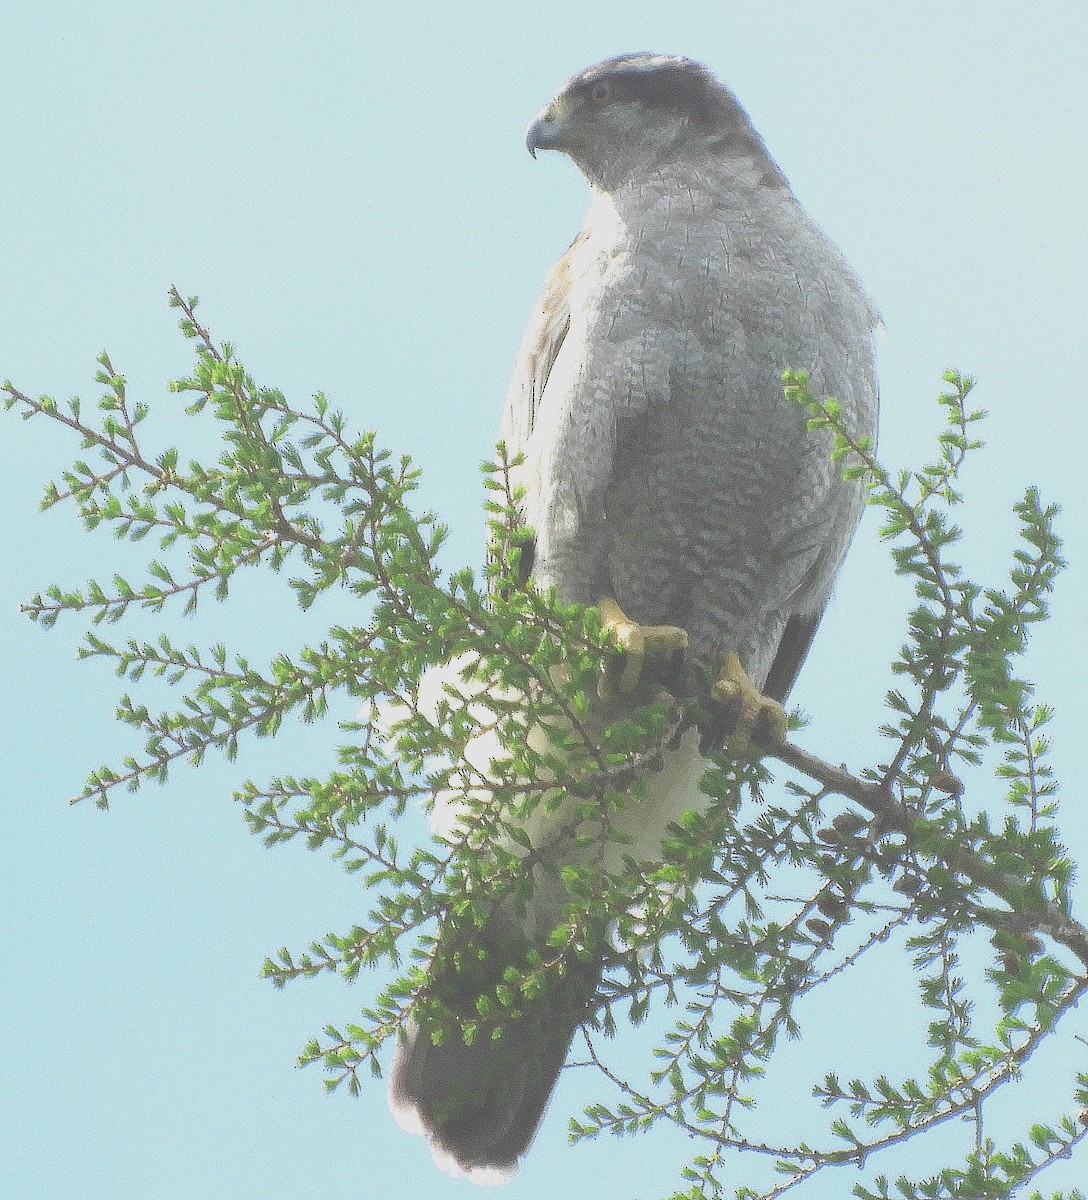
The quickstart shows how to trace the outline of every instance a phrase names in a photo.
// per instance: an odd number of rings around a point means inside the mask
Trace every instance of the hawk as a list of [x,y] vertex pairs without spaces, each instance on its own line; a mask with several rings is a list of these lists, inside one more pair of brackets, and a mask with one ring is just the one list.
[[[737,99],[707,68],[686,58],[640,53],[610,59],[573,76],[527,127],[527,149],[564,152],[586,176],[593,196],[582,230],[551,271],[521,343],[500,427],[509,450],[522,454],[523,519],[535,532],[531,569],[539,587],[554,587],[562,601],[596,605],[637,675],[641,652],[655,643],[686,655],[712,681],[712,696],[739,699],[743,726],[769,721],[771,735],[785,736],[784,702],[801,668],[864,505],[861,484],[843,480],[824,435],[808,430],[805,411],[783,397],[783,370],[806,370],[814,394],[835,396],[854,437],[875,437],[877,398],[872,336],[879,315],[841,253],[804,212]],[[497,1040],[434,1040],[413,1023],[394,1054],[390,1104],[401,1123],[428,1136],[440,1165],[483,1182],[509,1176],[533,1138],[576,1030],[591,1014],[600,965],[574,964],[549,1004],[510,1023]],[[650,860],[669,822],[697,803],[698,749],[686,746],[649,781],[632,819],[636,850]],[[553,888],[541,888],[529,918],[500,910],[476,936],[501,968],[504,947],[545,942],[563,907]],[[428,984],[452,996],[460,985],[453,955]]]

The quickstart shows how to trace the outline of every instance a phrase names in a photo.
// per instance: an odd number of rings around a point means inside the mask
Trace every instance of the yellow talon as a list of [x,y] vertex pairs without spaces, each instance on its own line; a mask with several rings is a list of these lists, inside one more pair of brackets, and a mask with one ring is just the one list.
[[785,743],[788,726],[787,716],[781,704],[762,695],[749,679],[736,653],[731,651],[725,658],[721,674],[710,690],[712,698],[721,703],[740,706],[735,726],[726,748],[729,755],[735,759],[743,756],[758,725],[762,723],[769,736],[777,744]]
[[683,652],[688,644],[688,636],[685,630],[671,625],[640,625],[628,618],[613,598],[603,598],[598,605],[601,626],[608,631],[614,643],[623,655],[623,661],[615,687],[607,670],[602,674],[598,689],[601,699],[611,699],[617,691],[622,694],[632,692],[639,681],[646,652],[653,651],[673,654]]

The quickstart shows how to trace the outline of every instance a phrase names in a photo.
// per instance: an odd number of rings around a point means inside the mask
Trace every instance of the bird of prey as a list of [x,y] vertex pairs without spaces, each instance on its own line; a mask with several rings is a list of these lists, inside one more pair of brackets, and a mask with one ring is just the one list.
[[[527,149],[565,152],[587,178],[593,194],[583,229],[550,273],[522,340],[500,428],[509,450],[522,453],[523,519],[535,532],[532,575],[564,601],[599,605],[602,621],[636,666],[645,647],[683,648],[711,682],[711,695],[736,701],[749,730],[762,721],[769,736],[784,736],[783,703],[797,677],[864,505],[860,483],[844,481],[823,434],[808,430],[805,411],[783,396],[783,370],[807,371],[813,394],[835,397],[854,437],[874,438],[878,403],[872,338],[877,311],[838,249],[808,217],[735,96],[705,67],[687,58],[641,53],[609,59],[572,77],[527,127]],[[550,1003],[513,1021],[495,1040],[437,1042],[415,1022],[396,1049],[389,1100],[401,1123],[427,1135],[440,1165],[483,1182],[509,1176],[534,1135],[574,1034],[591,1013],[601,967],[574,963]],[[651,860],[668,823],[697,802],[698,748],[686,747],[650,780],[632,815],[633,854]],[[542,887],[529,916],[499,911],[475,934],[498,970],[510,945],[545,944],[563,909],[554,887]],[[451,954],[428,985],[449,998],[466,989]]]

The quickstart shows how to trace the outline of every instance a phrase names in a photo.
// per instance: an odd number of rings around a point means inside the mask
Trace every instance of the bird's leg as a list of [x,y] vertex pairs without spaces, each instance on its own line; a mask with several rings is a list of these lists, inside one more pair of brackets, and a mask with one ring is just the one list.
[[739,707],[738,716],[726,748],[731,757],[738,758],[746,752],[750,740],[758,727],[778,746],[786,741],[788,723],[785,711],[781,704],[762,695],[749,679],[736,653],[731,651],[725,659],[720,676],[711,689],[711,697],[720,703]]
[[658,652],[675,655],[684,652],[688,643],[688,636],[685,630],[672,625],[641,625],[627,617],[614,598],[606,597],[599,602],[598,608],[601,624],[624,655],[617,680],[612,677],[606,667],[599,684],[601,699],[609,699],[617,693],[628,693],[633,691],[639,681],[646,652]]

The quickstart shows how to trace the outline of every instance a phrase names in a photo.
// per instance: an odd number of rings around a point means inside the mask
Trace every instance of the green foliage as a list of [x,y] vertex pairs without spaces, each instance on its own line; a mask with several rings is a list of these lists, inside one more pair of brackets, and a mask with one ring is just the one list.
[[[350,980],[381,964],[389,981],[353,1021],[329,1026],[305,1046],[299,1062],[323,1064],[327,1087],[357,1091],[379,1068],[385,1045],[410,1016],[423,1016],[440,1037],[488,1038],[600,953],[607,961],[599,1008],[575,1054],[599,1069],[607,1096],[571,1124],[573,1137],[639,1133],[666,1122],[689,1134],[696,1149],[673,1200],[726,1196],[771,1200],[809,1181],[850,1165],[853,1194],[867,1199],[1013,1197],[1052,1163],[1077,1151],[1088,1121],[1088,1075],[1066,1078],[1043,1123],[1023,1112],[1018,1136],[989,1133],[995,1097],[1014,1089],[1040,1046],[1065,1032],[1069,1013],[1088,986],[1088,933],[1070,911],[1071,865],[1058,839],[1045,707],[1018,670],[1061,565],[1051,508],[1030,488],[1014,510],[1021,537],[1007,581],[991,588],[968,580],[954,560],[960,467],[977,446],[970,380],[950,371],[936,459],[919,470],[891,473],[846,432],[835,400],[813,398],[802,375],[788,374],[785,386],[847,474],[867,482],[898,572],[911,581],[916,597],[888,696],[887,760],[856,776],[789,745],[775,753],[791,776],[771,795],[769,759],[710,756],[698,805],[673,825],[653,863],[631,858],[622,819],[683,737],[708,720],[696,700],[649,671],[630,705],[598,701],[600,666],[613,652],[594,612],[534,591],[521,567],[531,533],[520,524],[512,463],[502,446],[483,476],[493,549],[483,573],[439,570],[444,527],[409,506],[418,477],[410,462],[353,433],[320,394],[303,410],[253,380],[195,318],[195,300],[171,294],[197,358],[192,375],[176,383],[193,418],[216,422],[224,451],[211,467],[146,444],[150,407],[129,401],[124,379],[102,355],[98,421],[5,384],[8,407],[67,425],[85,455],[45,489],[44,506],[73,502],[86,528],[158,545],[142,581],[92,579],[83,589],[51,587],[24,606],[44,626],[77,612],[90,622],[80,654],[109,660],[134,685],[149,673],[180,692],[175,708],[157,713],[125,694],[117,717],[143,737],[141,751],[92,772],[81,795],[105,808],[116,789],[163,781],[179,758],[198,765],[210,748],[233,756],[243,735],[274,736],[288,715],[311,721],[354,708],[336,770],[324,778],[287,775],[237,790],[250,828],[271,846],[296,840],[329,853],[367,888],[359,923],[296,952],[284,947],[263,966],[274,986],[332,971]],[[827,1119],[819,1136],[800,1138],[772,1075],[782,1044],[840,1016],[848,1039],[861,1019],[844,991],[853,971],[881,957],[912,961],[927,1029],[907,1078],[879,1070],[868,1080],[825,1073],[811,1088]],[[102,630],[135,612],[190,612],[206,596],[225,602],[242,568],[285,572],[303,609],[335,587],[360,600],[361,625],[330,628],[315,645],[257,666],[222,646],[180,646],[173,638],[110,640]],[[512,962],[491,963],[471,939],[500,902],[517,905],[542,885],[565,897],[551,937]],[[451,951],[479,983],[470,1013],[419,990],[438,921],[463,932]],[[922,1178],[876,1174],[887,1153],[960,1117],[965,1144]],[[648,1025],[655,1047],[642,1079],[617,1072],[606,1037],[624,1018]],[[416,803],[448,817],[427,845],[401,845],[396,821]],[[555,862],[531,829],[560,822],[577,853]]]

